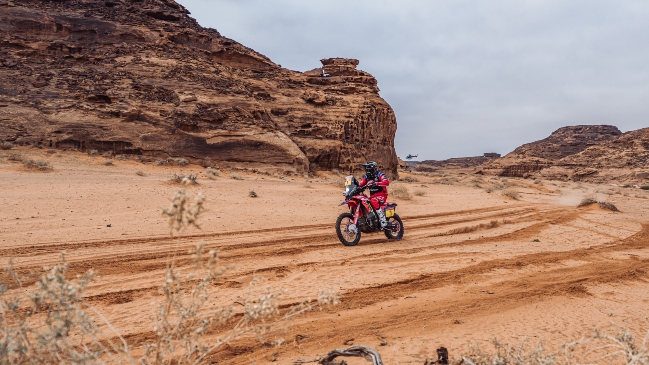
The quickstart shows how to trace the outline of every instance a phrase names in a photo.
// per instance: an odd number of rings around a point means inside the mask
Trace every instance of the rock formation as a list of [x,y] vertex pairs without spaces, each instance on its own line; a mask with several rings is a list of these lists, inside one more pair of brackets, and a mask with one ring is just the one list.
[[500,157],[500,155],[496,153],[486,153],[482,156],[452,158],[444,160],[426,160],[415,163],[413,168],[417,171],[430,172],[447,169],[465,169],[479,166]]
[[581,152],[592,146],[612,140],[622,134],[617,127],[608,125],[582,125],[559,128],[548,137],[542,140],[522,145],[502,158],[493,160],[482,165],[479,169],[487,173],[501,176],[516,177],[527,177],[537,172],[554,165],[561,159]]
[[576,154],[570,155],[556,162],[555,166],[540,172],[540,176],[556,179],[569,179],[579,181],[616,181],[626,183],[646,184],[649,180],[649,127],[625,133],[614,139],[590,147]]
[[0,139],[23,145],[33,144],[49,148],[71,148],[137,155],[148,160],[180,156],[205,165],[262,167],[270,165],[298,173],[320,169],[356,170],[366,160],[376,160],[386,172],[397,174],[398,161],[393,145],[397,122],[392,109],[379,95],[376,78],[357,69],[358,60],[335,58],[322,60],[322,68],[303,73],[284,69],[264,56],[210,29],[199,26],[184,7],[172,0],[38,1],[24,0],[0,1],[0,97]]

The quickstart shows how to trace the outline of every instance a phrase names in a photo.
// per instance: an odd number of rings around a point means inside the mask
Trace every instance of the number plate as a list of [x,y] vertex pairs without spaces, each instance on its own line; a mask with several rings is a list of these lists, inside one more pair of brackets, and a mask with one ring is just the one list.
[[388,218],[393,217],[395,213],[395,210],[394,209],[390,209],[385,211],[386,218]]

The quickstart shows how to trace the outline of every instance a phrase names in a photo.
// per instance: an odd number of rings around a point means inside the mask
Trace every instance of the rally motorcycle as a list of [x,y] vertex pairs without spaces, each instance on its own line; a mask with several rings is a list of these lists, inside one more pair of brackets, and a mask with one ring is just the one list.
[[[342,213],[338,218],[336,224],[336,232],[339,239],[345,246],[355,246],[360,240],[361,236],[361,232],[368,233],[382,231],[379,219],[376,212],[370,203],[370,198],[363,193],[370,186],[360,187],[358,182],[354,176],[347,176],[345,182],[345,200],[338,206],[348,205],[350,212]],[[403,237],[404,229],[401,219],[395,212],[397,204],[386,202],[378,208],[383,210],[388,224],[383,231],[385,235],[388,239],[399,240]]]

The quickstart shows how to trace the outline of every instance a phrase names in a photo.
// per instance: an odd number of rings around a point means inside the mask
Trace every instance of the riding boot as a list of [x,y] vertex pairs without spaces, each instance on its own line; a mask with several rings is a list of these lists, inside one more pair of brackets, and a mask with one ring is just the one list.
[[381,228],[382,229],[386,228],[388,224],[384,213],[382,209],[381,210],[380,208],[376,210],[380,222]]

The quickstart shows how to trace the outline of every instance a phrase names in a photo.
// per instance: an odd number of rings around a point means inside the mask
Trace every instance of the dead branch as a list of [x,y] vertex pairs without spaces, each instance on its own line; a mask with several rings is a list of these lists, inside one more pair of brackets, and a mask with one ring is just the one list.
[[369,361],[374,365],[383,365],[380,355],[377,351],[369,347],[362,345],[355,345],[344,349],[336,349],[329,352],[326,356],[310,360],[304,360],[300,359],[295,362],[295,364],[300,364],[316,362],[322,365],[339,365],[340,363],[334,359],[340,356],[347,357],[361,357]]

